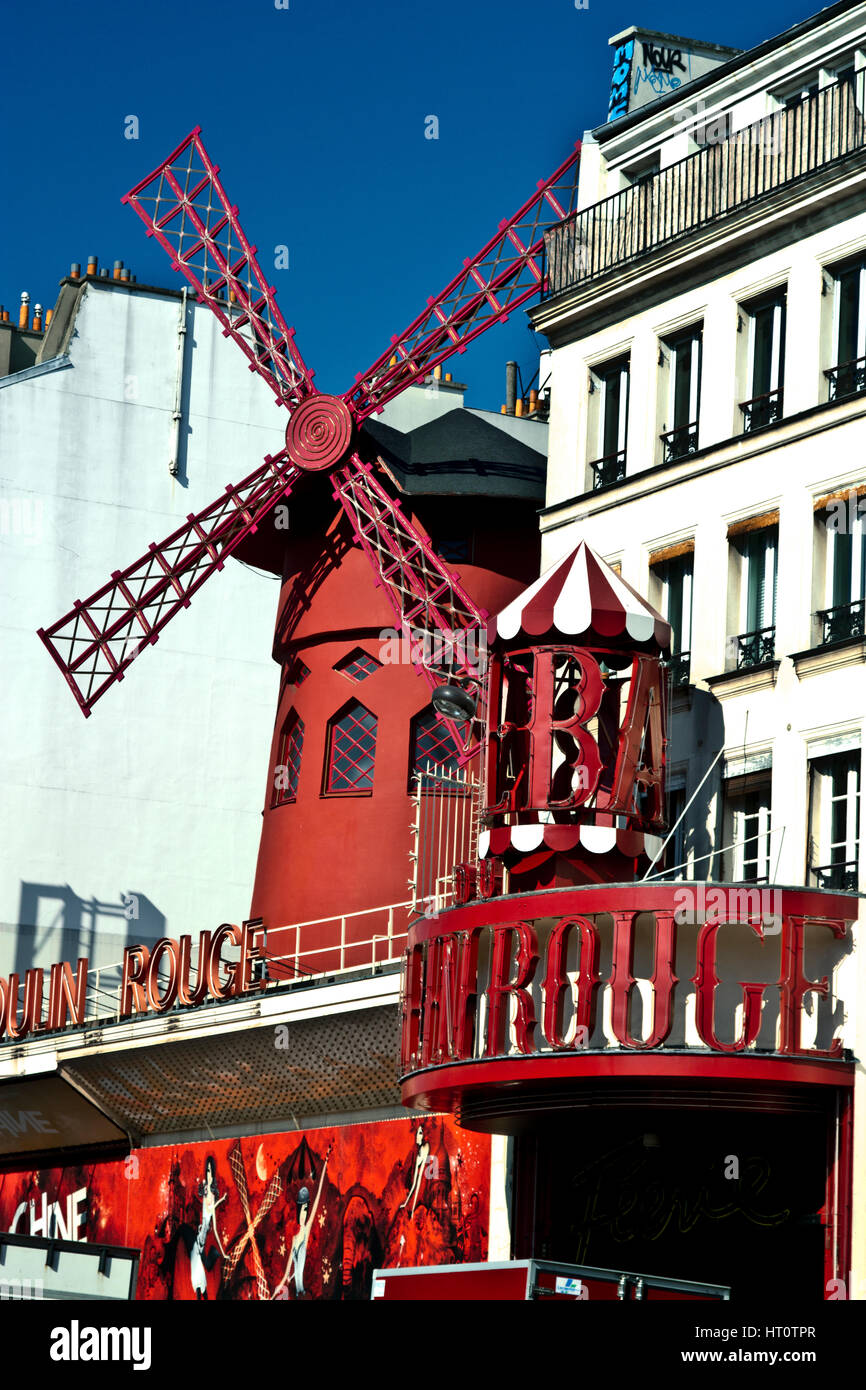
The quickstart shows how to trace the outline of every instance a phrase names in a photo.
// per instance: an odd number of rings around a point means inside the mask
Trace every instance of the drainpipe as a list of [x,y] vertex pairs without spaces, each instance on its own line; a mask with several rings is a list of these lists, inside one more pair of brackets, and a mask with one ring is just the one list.
[[169,468],[170,476],[178,477],[180,436],[182,413],[181,409],[185,352],[187,293],[187,288],[183,287],[177,329],[178,342],[177,347],[177,365],[173,416],[173,445]]

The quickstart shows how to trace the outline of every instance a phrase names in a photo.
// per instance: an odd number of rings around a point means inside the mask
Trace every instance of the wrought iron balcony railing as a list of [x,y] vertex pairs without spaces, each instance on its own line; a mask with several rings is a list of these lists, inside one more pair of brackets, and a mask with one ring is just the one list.
[[664,450],[664,462],[670,462],[694,453],[698,450],[698,421],[678,427],[659,436]]
[[783,402],[783,391],[781,388],[739,404],[743,415],[743,426],[746,433],[753,432],[772,424],[782,416]]
[[593,489],[596,490],[604,486],[624,480],[626,473],[626,451],[622,450],[591,462],[590,466],[594,471]]
[[819,888],[828,889],[836,891],[857,892],[858,888],[858,863],[856,859],[851,861],[841,862],[819,867],[813,867],[811,871]]
[[690,680],[690,652],[686,651],[671,655],[666,663],[671,677],[671,686],[674,691],[680,689],[688,687]]
[[866,390],[866,357],[861,357],[825,370],[824,374],[828,381],[829,387],[828,400],[832,402],[854,396]]
[[863,638],[866,633],[866,601],[861,600],[835,606],[825,610],[818,610],[816,616],[821,624],[821,635],[819,645],[823,646],[855,637]]
[[747,670],[773,660],[775,655],[775,625],[736,636],[733,640],[736,644],[736,670]]
[[575,213],[544,235],[547,269],[545,297],[550,298],[732,214],[817,171],[838,162],[866,146],[866,119],[863,114],[866,69],[849,78],[826,87],[788,109],[780,110],[725,138],[707,143],[700,151],[589,207]]

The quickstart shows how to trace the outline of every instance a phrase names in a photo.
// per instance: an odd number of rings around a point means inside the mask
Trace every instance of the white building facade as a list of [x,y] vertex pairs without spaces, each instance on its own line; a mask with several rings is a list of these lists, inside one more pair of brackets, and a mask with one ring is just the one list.
[[[866,892],[862,802],[866,651],[866,4],[834,4],[798,27],[628,111],[585,137],[578,213],[547,236],[551,290],[531,319],[552,347],[548,502],[542,514],[543,569],[585,539],[673,622],[673,701],[668,781],[670,821],[683,817],[667,849],[668,876]],[[866,1296],[865,1076],[858,1065],[854,1108],[853,1297]],[[862,1001],[866,996],[862,949],[855,944],[845,1004],[844,1044],[859,1058],[866,1054]]]

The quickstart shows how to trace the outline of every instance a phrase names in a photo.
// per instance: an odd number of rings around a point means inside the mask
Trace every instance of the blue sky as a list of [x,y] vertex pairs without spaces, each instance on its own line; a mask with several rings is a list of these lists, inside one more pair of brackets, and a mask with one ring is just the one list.
[[[571,0],[475,0],[422,4],[396,0],[291,0],[279,10],[273,0],[151,0],[133,7],[92,0],[84,7],[49,1],[8,6],[4,20],[4,73],[0,91],[0,174],[4,196],[0,251],[0,301],[16,315],[21,290],[50,307],[70,263],[96,251],[102,263],[123,259],[141,281],[169,285],[182,283],[121,197],[198,123],[246,229],[278,291],[279,302],[321,390],[343,391],[405,326],[566,155],[577,138],[606,115],[611,65],[608,37],[632,24],[745,49],[814,13],[816,0],[772,0],[707,7],[667,0],[592,0],[580,11]],[[469,404],[497,409],[503,396],[505,359],[514,356],[526,373],[538,349],[524,315],[519,313],[450,365],[470,386]],[[272,270],[274,245],[289,246],[290,269]],[[124,117],[139,117],[139,140],[124,139]],[[424,139],[425,116],[439,117],[439,140]]]

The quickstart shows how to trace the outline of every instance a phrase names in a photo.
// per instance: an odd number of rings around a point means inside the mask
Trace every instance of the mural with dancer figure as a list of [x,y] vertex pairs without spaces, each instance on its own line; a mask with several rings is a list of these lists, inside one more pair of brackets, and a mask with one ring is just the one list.
[[50,1234],[51,1213],[75,1206],[77,1239],[141,1249],[137,1298],[161,1300],[344,1300],[369,1298],[374,1268],[455,1263],[486,1258],[489,1214],[490,1138],[461,1131],[448,1116],[425,1116],[318,1130],[292,1131],[213,1142],[134,1150],[124,1159],[0,1174],[0,1228],[26,1234]]

